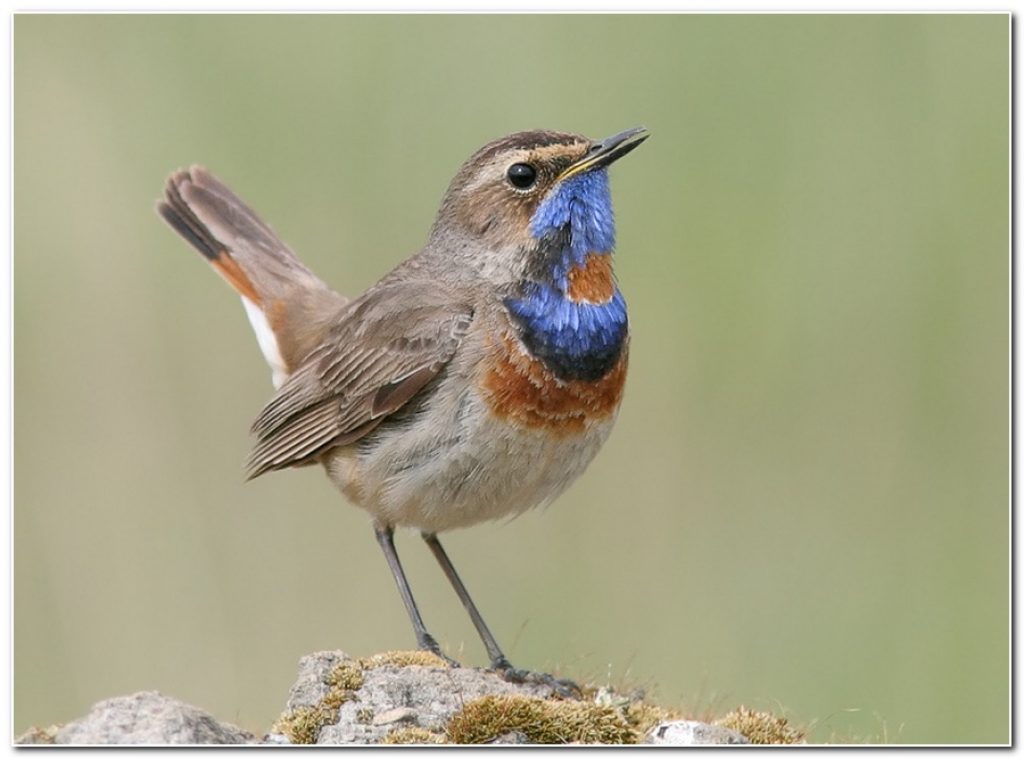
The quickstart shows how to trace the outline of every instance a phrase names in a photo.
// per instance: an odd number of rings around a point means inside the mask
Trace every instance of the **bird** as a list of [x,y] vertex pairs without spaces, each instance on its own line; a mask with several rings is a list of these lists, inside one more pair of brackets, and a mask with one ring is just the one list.
[[572,682],[513,667],[483,619],[437,536],[442,532],[516,515],[553,500],[585,470],[610,434],[623,397],[630,338],[627,307],[611,265],[616,233],[608,177],[609,166],[648,139],[648,129],[636,127],[598,141],[573,133],[539,129],[513,133],[482,146],[461,167],[447,189],[424,246],[357,297],[347,297],[324,284],[246,203],[201,165],[177,171],[169,176],[156,211],[239,294],[261,351],[270,368],[275,392],[251,425],[255,443],[245,467],[249,480],[271,471],[319,464],[347,500],[367,511],[416,636],[417,645],[456,666],[427,629],[393,542],[396,527],[418,530],[463,605],[483,643],[493,671],[512,682],[542,681],[569,695],[579,690]]

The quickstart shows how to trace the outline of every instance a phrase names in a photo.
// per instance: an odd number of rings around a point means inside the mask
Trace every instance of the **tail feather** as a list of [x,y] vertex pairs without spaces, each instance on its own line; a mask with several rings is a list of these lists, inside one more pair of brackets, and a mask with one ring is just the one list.
[[164,199],[158,203],[158,212],[170,225],[216,267],[240,293],[258,304],[265,299],[273,299],[298,288],[327,289],[326,285],[301,262],[290,248],[234,193],[202,167],[194,166],[190,169],[173,173],[167,183]]
[[209,260],[214,260],[225,251],[195,216],[181,197],[179,190],[179,185],[191,179],[187,171],[178,171],[169,178],[165,191],[166,199],[157,203],[157,209],[161,216],[184,238]]
[[279,385],[317,343],[325,326],[347,300],[332,290],[301,262],[290,248],[234,193],[201,166],[175,172],[168,178],[164,198],[156,204],[158,213],[169,225],[201,254],[241,297],[265,357],[273,369],[275,385]]

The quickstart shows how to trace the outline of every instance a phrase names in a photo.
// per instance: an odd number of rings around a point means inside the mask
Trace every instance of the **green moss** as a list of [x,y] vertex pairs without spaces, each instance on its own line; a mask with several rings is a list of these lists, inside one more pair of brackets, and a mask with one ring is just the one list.
[[333,669],[325,679],[325,683],[333,689],[352,691],[360,689],[364,682],[361,661],[353,660],[344,660]]
[[368,669],[386,665],[401,667],[416,665],[434,668],[449,668],[448,662],[431,652],[422,650],[413,650],[409,651],[392,651],[376,654],[359,660],[364,669]]
[[805,741],[805,733],[789,724],[787,719],[767,712],[753,711],[741,706],[714,722],[718,725],[731,729],[747,737],[752,744],[788,744],[801,743]]
[[386,735],[379,744],[443,744],[447,741],[444,735],[436,733],[420,727],[413,726],[393,730]]
[[319,705],[315,707],[300,707],[281,715],[271,728],[271,732],[285,735],[292,744],[315,744],[320,731],[325,725],[336,722],[338,716],[336,710],[332,714],[328,709]]
[[627,721],[636,733],[638,742],[642,740],[656,725],[664,721],[681,719],[682,715],[679,711],[660,707],[641,700],[629,703],[625,708],[624,715]]
[[468,703],[448,723],[446,731],[449,742],[464,744],[480,744],[489,742],[510,731],[522,732],[532,743],[545,744],[584,743],[599,744],[633,744],[638,742],[637,734],[619,711],[612,707],[582,701],[543,700],[519,695],[484,696]]

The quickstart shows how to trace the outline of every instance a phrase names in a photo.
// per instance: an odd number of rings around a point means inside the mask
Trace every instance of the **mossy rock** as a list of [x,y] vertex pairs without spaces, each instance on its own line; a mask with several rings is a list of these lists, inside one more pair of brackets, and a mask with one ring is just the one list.
[[330,689],[323,699],[313,707],[300,707],[283,714],[272,727],[271,731],[285,735],[292,744],[315,744],[322,728],[327,725],[337,723],[339,709],[342,704],[353,697],[353,693],[363,685],[363,667],[360,660],[344,660],[332,669],[323,681]]
[[362,668],[367,669],[387,665],[402,667],[416,665],[438,668],[450,668],[449,663],[434,653],[422,650],[413,650],[409,651],[392,651],[376,654],[359,660]]
[[382,739],[380,744],[392,744],[396,745],[411,744],[443,744],[448,743],[445,735],[436,733],[420,727],[413,726],[401,728],[391,731]]
[[282,734],[293,744],[315,744],[321,731],[325,726],[337,723],[339,707],[354,697],[354,693],[364,685],[364,671],[383,666],[405,667],[414,665],[435,668],[449,668],[448,662],[429,651],[413,650],[409,651],[391,651],[357,659],[345,659],[333,668],[321,681],[329,687],[328,693],[314,706],[301,706],[281,715],[272,727],[271,732]]
[[805,733],[788,723],[788,719],[767,712],[750,710],[741,705],[715,722],[716,724],[733,730],[743,735],[753,744],[795,744],[805,742]]
[[546,700],[517,695],[486,696],[470,702],[449,721],[446,732],[449,742],[464,744],[481,744],[490,742],[508,732],[521,732],[530,742],[542,744],[586,743],[591,744],[634,744],[638,741],[636,733],[620,711],[612,707],[589,702],[562,700]]
[[[508,741],[511,734],[517,741],[538,744],[636,744],[644,742],[650,731],[663,722],[692,719],[678,710],[662,708],[644,699],[641,691],[626,695],[604,687],[583,686],[583,698],[568,700],[534,690],[520,692],[510,684],[502,684],[498,693],[478,691],[462,700],[461,688],[466,686],[468,673],[488,680],[496,674],[467,668],[448,675],[449,662],[431,653],[417,650],[388,652],[357,659],[332,652],[308,682],[305,695],[277,720],[271,731],[285,736],[293,744],[315,744],[324,737],[323,730],[345,718],[341,731],[332,728],[328,741],[354,742],[390,744],[482,744]],[[744,735],[754,744],[790,744],[804,741],[804,733],[781,716],[740,707],[713,723]],[[415,707],[422,711],[406,708],[416,715],[406,725],[389,727],[387,720],[375,721],[386,709],[410,705],[404,702],[388,705],[388,688],[380,689],[380,681],[391,681],[391,677],[407,686],[440,687],[439,696],[453,699],[441,712],[432,709],[440,702],[430,698]],[[394,670],[409,667],[433,670],[403,674]],[[480,685],[470,676],[471,689]],[[358,725],[351,732],[348,723]]]

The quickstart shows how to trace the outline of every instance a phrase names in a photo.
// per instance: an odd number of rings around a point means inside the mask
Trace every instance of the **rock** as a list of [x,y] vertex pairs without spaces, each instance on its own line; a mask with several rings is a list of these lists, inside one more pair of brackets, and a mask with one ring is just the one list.
[[303,656],[283,714],[261,740],[233,725],[220,722],[205,711],[156,692],[143,692],[98,702],[86,716],[63,726],[32,728],[16,739],[16,744],[155,745],[258,744],[280,745],[459,744],[628,744],[681,745],[783,744],[806,741],[803,731],[789,724],[785,717],[740,707],[711,723],[681,719],[682,713],[647,701],[641,691],[624,694],[607,687],[585,687],[579,699],[561,697],[552,685],[541,681],[511,683],[492,671],[450,666],[447,661],[424,651],[391,652],[357,659],[337,650]]
[[526,735],[519,731],[514,730],[505,733],[497,737],[488,744],[533,744]]
[[495,673],[471,668],[449,668],[445,662],[429,654],[403,653],[356,660],[339,651],[305,655],[300,661],[298,679],[292,687],[285,713],[271,732],[287,736],[291,742],[319,744],[372,744],[380,742],[393,730],[415,728],[438,734],[443,733],[447,722],[468,702],[487,695],[518,694],[541,698],[551,697],[554,689],[542,683],[512,684]]
[[383,726],[405,721],[410,722],[414,722],[418,721],[418,713],[414,708],[402,707],[380,713],[374,716],[371,723],[375,726]]
[[285,746],[293,744],[286,735],[272,733],[265,736],[262,742],[271,745],[283,745]]
[[644,744],[685,746],[692,745],[750,744],[749,740],[740,733],[724,727],[697,721],[687,720],[674,720],[660,723],[649,732],[644,740]]
[[199,744],[241,744],[258,742],[253,736],[233,725],[222,723],[203,710],[157,692],[141,692],[131,695],[113,698],[97,703],[86,716],[59,728],[53,738],[55,744],[99,745],[118,744],[178,745]]

